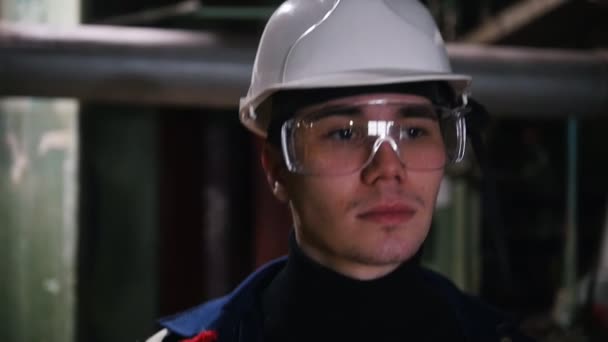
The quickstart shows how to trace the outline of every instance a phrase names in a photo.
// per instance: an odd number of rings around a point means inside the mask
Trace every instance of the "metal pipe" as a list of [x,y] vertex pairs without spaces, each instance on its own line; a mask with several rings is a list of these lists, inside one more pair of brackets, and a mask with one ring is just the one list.
[[[195,106],[234,109],[238,104],[239,98],[245,94],[250,78],[257,37],[238,37],[217,33],[86,25],[68,29],[0,24],[0,96],[32,96],[69,97],[93,101],[107,101],[139,104]],[[608,51],[588,52],[522,48],[506,48],[450,44],[447,49],[455,72],[472,74],[473,80],[472,94],[497,116],[543,117],[595,116],[608,114]]]
[[604,50],[581,52],[568,50],[494,47],[467,45],[450,45],[448,49],[453,70],[473,75],[472,95],[482,102],[493,115],[500,116],[533,117],[560,117],[565,118],[570,115],[577,117],[608,115],[608,51]]
[[82,26],[78,28],[52,30],[42,27],[6,25],[0,25],[0,96],[72,97],[84,100],[138,104],[192,106],[223,108],[235,108],[249,81],[256,46],[254,40],[212,33],[95,26]]

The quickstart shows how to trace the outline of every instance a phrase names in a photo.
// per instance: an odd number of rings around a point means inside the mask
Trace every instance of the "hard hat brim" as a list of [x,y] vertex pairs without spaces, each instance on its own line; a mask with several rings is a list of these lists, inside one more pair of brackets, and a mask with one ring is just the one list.
[[250,108],[256,108],[264,101],[276,92],[284,90],[310,89],[321,88],[338,88],[360,86],[369,86],[416,82],[431,81],[445,81],[452,87],[456,94],[461,94],[467,91],[470,85],[472,78],[468,75],[448,73],[428,72],[401,70],[394,70],[390,69],[380,70],[364,70],[330,73],[292,81],[288,81],[266,88],[261,94],[253,94],[241,99],[240,110],[240,114],[241,122],[249,129],[261,136],[266,136],[266,130],[269,120],[268,113],[257,113],[255,118],[251,117],[250,112]]

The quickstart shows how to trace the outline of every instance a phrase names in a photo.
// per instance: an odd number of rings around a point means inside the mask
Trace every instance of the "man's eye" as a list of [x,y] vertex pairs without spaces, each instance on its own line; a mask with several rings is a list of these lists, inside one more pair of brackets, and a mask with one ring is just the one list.
[[338,129],[340,130],[335,130],[329,133],[328,135],[331,139],[338,140],[349,140],[353,139],[355,134],[354,133],[353,129]]
[[402,139],[411,139],[418,138],[425,135],[425,130],[421,128],[415,127],[407,127],[409,128],[404,128],[402,131]]

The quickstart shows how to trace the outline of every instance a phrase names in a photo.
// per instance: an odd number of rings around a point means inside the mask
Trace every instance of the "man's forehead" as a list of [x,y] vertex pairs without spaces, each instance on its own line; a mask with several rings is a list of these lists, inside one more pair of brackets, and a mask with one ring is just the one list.
[[368,106],[389,105],[432,105],[431,101],[427,98],[423,96],[413,94],[395,93],[369,93],[363,94],[342,97],[303,107],[296,111],[296,116],[304,116],[309,113],[313,112],[322,111],[325,109],[338,108],[344,107],[349,108]]
[[394,103],[430,104],[431,102],[428,98],[419,95],[403,93],[366,93],[368,94],[363,94],[341,97],[313,105],[314,106],[318,105],[322,106],[347,105],[380,104],[383,102],[382,101]]

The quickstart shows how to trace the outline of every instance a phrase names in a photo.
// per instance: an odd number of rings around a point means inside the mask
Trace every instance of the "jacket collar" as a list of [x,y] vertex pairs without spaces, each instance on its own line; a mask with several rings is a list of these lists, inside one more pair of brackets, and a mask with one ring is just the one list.
[[[236,332],[241,338],[227,338],[226,341],[255,341],[256,328],[252,321],[247,326],[239,326],[243,323],[242,318],[253,311],[257,306],[255,302],[261,288],[266,286],[286,264],[287,257],[280,257],[263,266],[244,280],[234,291],[223,297],[216,299],[175,315],[160,319],[159,324],[173,333],[185,337],[192,337],[203,331],[210,330],[219,331],[221,336],[235,334],[235,327],[243,332]],[[451,305],[451,309],[455,310],[468,341],[480,341],[495,340],[509,335],[513,341],[532,341],[518,332],[515,325],[509,323],[502,314],[478,300],[461,292],[451,282],[435,272],[424,270],[426,278],[446,296]]]

